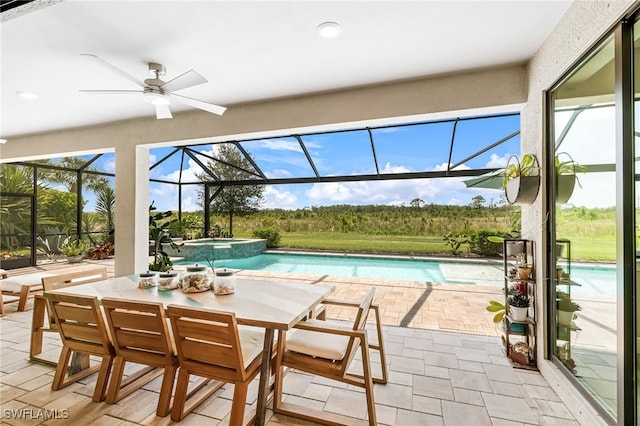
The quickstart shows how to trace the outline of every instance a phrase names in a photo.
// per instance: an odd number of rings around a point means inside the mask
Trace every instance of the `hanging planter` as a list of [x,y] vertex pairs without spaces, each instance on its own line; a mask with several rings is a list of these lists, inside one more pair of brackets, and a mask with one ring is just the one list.
[[503,187],[507,201],[511,204],[531,204],[536,198],[539,190],[540,182],[540,168],[537,158],[532,154],[526,154],[520,159],[514,155],[510,157],[504,170],[504,174]]
[[[560,204],[567,203],[571,196],[574,190],[576,181],[580,187],[579,181],[576,175],[577,172],[585,172],[585,167],[575,162],[567,152],[561,152],[555,156],[556,184],[556,202]],[[561,161],[559,157],[563,154],[569,158],[567,161]]]

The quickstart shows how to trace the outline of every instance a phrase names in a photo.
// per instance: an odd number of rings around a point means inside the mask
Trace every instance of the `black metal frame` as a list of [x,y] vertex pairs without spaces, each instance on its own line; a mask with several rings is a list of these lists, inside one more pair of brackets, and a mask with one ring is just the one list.
[[[637,308],[636,245],[635,182],[640,180],[635,171],[635,137],[640,135],[635,131],[634,66],[634,22],[640,19],[640,13],[636,10],[600,38],[586,54],[571,65],[566,73],[546,92],[545,103],[546,166],[547,196],[545,201],[550,220],[544,239],[549,247],[545,275],[553,278],[557,253],[555,230],[555,189],[556,181],[554,157],[572,123],[566,125],[566,130],[559,137],[557,142],[554,138],[554,106],[553,91],[567,79],[580,63],[588,59],[609,36],[614,35],[615,53],[616,164],[587,165],[587,172],[616,171],[617,214],[616,218],[617,238],[617,330],[617,419],[613,419],[594,397],[582,386],[555,355],[556,328],[555,286],[549,285],[547,289],[546,330],[547,340],[545,357],[552,360],[565,375],[610,424],[638,424],[638,395],[637,382],[638,378],[636,345],[637,329],[636,324]],[[585,105],[575,109],[571,122],[583,111],[593,106]]]

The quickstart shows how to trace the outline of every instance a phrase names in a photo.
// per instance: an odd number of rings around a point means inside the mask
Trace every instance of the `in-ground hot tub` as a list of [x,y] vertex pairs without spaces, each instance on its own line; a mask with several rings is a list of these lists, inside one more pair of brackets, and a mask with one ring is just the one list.
[[244,239],[222,238],[203,238],[205,239],[189,240],[183,241],[179,252],[166,245],[162,246],[169,256],[176,257],[183,257],[185,261],[201,261],[204,259],[234,259],[251,257],[260,254],[266,250],[266,239]]

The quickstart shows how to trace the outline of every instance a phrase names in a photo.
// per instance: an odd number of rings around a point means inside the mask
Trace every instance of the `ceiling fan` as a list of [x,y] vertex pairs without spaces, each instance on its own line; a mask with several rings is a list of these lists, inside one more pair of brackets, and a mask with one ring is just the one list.
[[149,71],[154,77],[142,81],[102,59],[95,55],[89,54],[80,54],[94,61],[115,73],[129,80],[142,87],[142,90],[80,90],[80,92],[94,94],[123,94],[142,93],[143,100],[155,106],[155,110],[157,119],[168,119],[173,117],[169,107],[173,99],[186,105],[216,114],[221,115],[225,112],[226,108],[224,107],[174,93],[180,90],[207,82],[208,80],[194,70],[188,71],[166,82],[160,79],[166,74],[166,69],[162,64],[154,63],[148,63]]

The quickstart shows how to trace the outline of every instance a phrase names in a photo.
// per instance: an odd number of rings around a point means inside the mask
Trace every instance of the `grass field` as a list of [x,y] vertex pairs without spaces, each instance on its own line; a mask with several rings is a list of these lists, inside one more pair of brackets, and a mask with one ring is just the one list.
[[[376,253],[424,255],[433,254],[451,254],[451,250],[442,237],[434,236],[375,235],[337,232],[282,232],[280,247],[285,248],[340,251],[347,252],[372,252]],[[572,260],[581,261],[613,261],[615,257],[615,238],[609,237],[592,238],[586,237],[572,238],[571,253]],[[235,235],[240,238],[251,238],[251,234],[242,232]],[[461,254],[469,253],[465,245]]]

